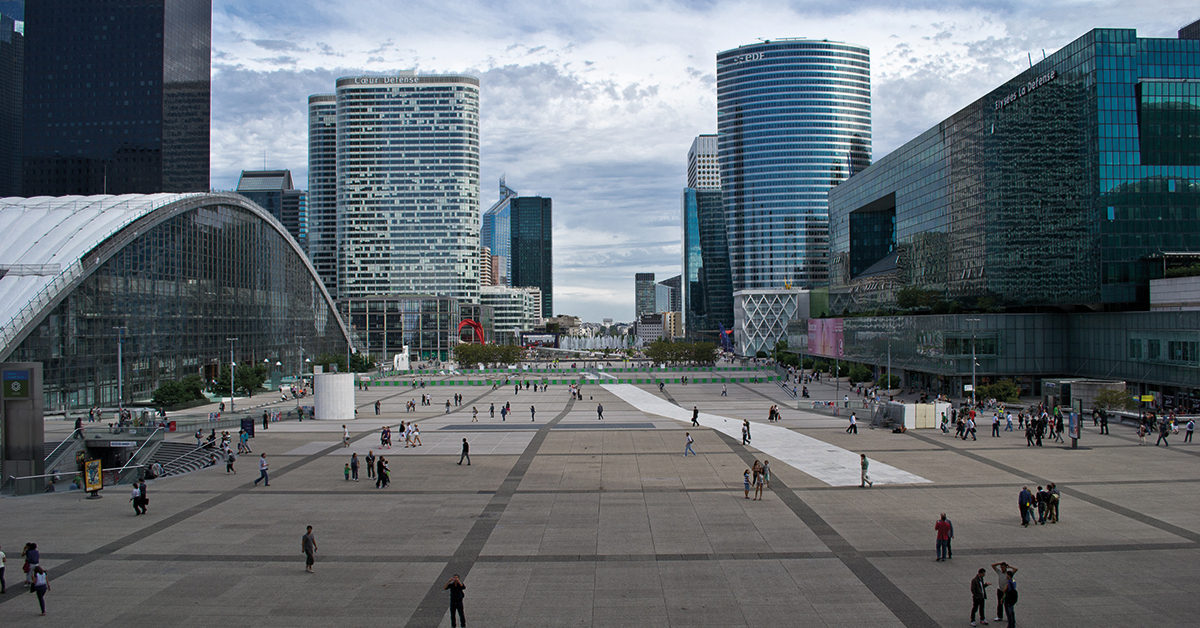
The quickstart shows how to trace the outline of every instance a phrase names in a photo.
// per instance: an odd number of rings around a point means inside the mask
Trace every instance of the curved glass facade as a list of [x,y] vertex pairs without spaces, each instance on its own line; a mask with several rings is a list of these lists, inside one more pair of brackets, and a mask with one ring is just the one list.
[[160,382],[200,373],[229,362],[231,337],[236,363],[282,362],[282,373],[299,373],[305,356],[345,352],[346,341],[335,309],[306,260],[282,228],[245,199],[230,195],[196,195],[153,209],[83,255],[84,265],[98,263],[94,271],[83,276],[14,349],[7,360],[42,362],[46,409],[75,408],[118,402],[118,328],[124,327],[123,363],[125,400],[147,399]]
[[739,47],[717,54],[718,157],[727,225],[733,290],[774,290],[825,286],[828,278],[828,220],[827,195],[830,188],[869,165],[871,150],[871,106],[869,53],[866,47],[820,40],[784,39]]
[[431,294],[475,301],[479,293],[479,79],[466,76],[420,76],[404,74],[396,76],[343,77],[337,81],[337,191],[338,299],[384,294]]

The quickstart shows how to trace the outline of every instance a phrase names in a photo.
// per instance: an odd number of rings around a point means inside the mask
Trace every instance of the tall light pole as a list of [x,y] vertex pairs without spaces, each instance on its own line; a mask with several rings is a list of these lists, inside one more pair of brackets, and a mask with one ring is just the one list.
[[971,329],[972,351],[971,357],[972,365],[972,388],[971,403],[973,410],[976,405],[976,368],[977,364],[976,355],[976,336],[974,323],[978,322],[982,319],[976,318],[966,318],[966,322],[971,323]]
[[226,339],[230,344],[230,373],[231,377],[230,386],[231,395],[230,404],[230,412],[233,412],[234,408],[234,392],[235,388],[234,384],[235,378],[234,345],[234,343],[239,339],[236,337],[227,337]]
[[119,411],[123,410],[123,351],[124,335],[127,330],[126,326],[117,326],[112,328],[117,331],[118,339],[118,407]]

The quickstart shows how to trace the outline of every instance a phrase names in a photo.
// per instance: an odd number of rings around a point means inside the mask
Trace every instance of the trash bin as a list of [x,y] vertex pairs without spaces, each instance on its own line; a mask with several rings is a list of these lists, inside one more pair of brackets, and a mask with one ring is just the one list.
[[173,433],[177,431],[177,422],[173,420],[168,422],[167,426],[168,432]]

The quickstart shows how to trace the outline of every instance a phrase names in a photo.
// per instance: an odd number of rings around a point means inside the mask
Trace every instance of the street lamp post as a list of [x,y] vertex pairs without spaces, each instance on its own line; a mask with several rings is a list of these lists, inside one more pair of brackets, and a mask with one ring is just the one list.
[[230,386],[231,395],[230,404],[230,412],[232,413],[234,409],[234,392],[235,388],[234,384],[235,378],[234,345],[234,343],[239,339],[236,337],[227,337],[226,339],[230,344],[230,373],[231,377]]
[[124,335],[127,330],[126,326],[118,326],[112,328],[117,331],[118,339],[118,410],[123,411],[123,351]]
[[972,348],[971,360],[972,362],[972,388],[971,403],[973,410],[976,406],[976,368],[977,364],[976,355],[976,336],[974,323],[978,323],[981,319],[977,318],[969,318],[965,321],[972,324],[972,334],[971,332]]

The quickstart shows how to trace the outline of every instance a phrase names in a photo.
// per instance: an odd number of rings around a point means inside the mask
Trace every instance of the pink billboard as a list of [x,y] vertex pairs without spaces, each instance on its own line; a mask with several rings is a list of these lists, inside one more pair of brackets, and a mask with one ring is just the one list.
[[831,318],[827,319],[808,319],[808,353],[825,357],[840,358],[844,357],[844,320],[840,318]]

